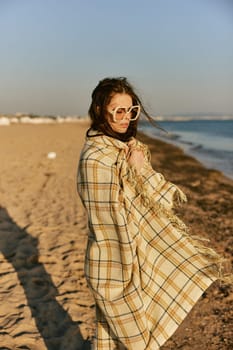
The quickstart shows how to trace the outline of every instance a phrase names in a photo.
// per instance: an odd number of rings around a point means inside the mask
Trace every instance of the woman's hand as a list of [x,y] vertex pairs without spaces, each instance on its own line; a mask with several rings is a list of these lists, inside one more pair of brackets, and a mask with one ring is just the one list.
[[137,147],[134,140],[133,140],[128,143],[129,150],[128,151],[127,160],[128,158],[128,164],[136,169],[137,173],[140,173],[141,170],[144,165],[145,161],[145,159],[143,151]]

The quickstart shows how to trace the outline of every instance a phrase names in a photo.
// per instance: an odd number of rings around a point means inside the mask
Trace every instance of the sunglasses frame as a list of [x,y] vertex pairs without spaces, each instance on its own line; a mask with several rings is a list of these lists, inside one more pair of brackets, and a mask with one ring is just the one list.
[[[128,108],[127,107],[123,106],[118,106],[111,111],[108,112],[113,116],[113,121],[117,123],[118,123],[126,119],[127,114],[131,113],[132,109],[136,107],[138,108],[138,111],[136,117],[130,119],[130,121],[134,121],[138,119],[139,115],[140,115],[141,109],[140,105],[134,105]],[[125,109],[125,113],[125,114],[124,118],[123,118],[119,120],[116,119],[116,114],[118,109],[119,109],[121,108]],[[127,111],[126,111],[127,109],[129,110]]]

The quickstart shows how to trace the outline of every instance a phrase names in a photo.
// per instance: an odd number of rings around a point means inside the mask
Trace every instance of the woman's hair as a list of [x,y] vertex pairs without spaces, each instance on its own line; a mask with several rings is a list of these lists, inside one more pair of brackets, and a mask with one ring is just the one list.
[[133,105],[140,105],[141,111],[151,122],[155,124],[153,120],[146,111],[140,99],[134,90],[132,86],[125,77],[120,77],[118,78],[106,78],[100,81],[92,93],[92,101],[88,112],[91,119],[91,128],[100,132],[108,136],[116,138],[122,141],[128,141],[132,137],[136,137],[138,121],[139,120],[131,121],[127,130],[126,133],[119,133],[113,130],[109,124],[106,118],[107,108],[113,96],[118,93],[123,94],[121,93],[131,96]]

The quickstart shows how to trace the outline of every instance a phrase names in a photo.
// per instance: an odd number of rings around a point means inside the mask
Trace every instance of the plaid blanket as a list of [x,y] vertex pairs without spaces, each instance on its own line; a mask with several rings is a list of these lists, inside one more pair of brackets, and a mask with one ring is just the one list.
[[95,349],[109,350],[125,348],[131,350],[158,350],[174,332],[206,289],[216,278],[216,261],[219,257],[212,250],[204,247],[196,240],[190,237],[183,222],[172,212],[174,202],[185,197],[181,190],[173,184],[165,180],[163,176],[152,169],[147,148],[137,140],[137,145],[143,149],[147,160],[140,175],[136,175],[127,163],[127,144],[113,138],[98,134],[93,131],[91,136],[87,138],[80,156],[78,172],[78,191],[87,212],[89,225],[89,233],[85,263],[85,275],[96,302],[97,331]]

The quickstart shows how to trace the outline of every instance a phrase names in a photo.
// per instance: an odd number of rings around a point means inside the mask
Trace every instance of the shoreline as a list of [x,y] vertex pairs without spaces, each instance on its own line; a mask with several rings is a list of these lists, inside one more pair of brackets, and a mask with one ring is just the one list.
[[[204,139],[199,138],[195,138],[188,139],[183,130],[174,129],[173,131],[168,131],[168,134],[160,132],[157,133],[155,129],[150,129],[145,125],[141,125],[140,131],[145,134],[152,138],[158,139],[165,142],[182,149],[186,154],[198,160],[205,168],[217,170],[223,173],[223,175],[233,180],[233,155],[232,150],[227,150],[219,148],[212,148],[211,144],[206,144]],[[178,120],[177,122],[171,121],[175,125],[179,124]],[[196,120],[191,120],[191,122],[196,122]],[[192,131],[184,130],[190,132],[192,135]],[[188,119],[185,123],[189,123]],[[217,120],[219,122],[223,122],[221,121]],[[225,140],[223,137],[223,141]],[[225,155],[228,154],[228,156]]]
[[[91,342],[95,332],[94,316],[94,302],[85,280],[83,267],[87,236],[87,225],[86,216],[76,191],[76,172],[79,155],[88,125],[87,121],[77,123],[47,124],[33,125],[29,124],[13,125],[0,128],[0,158],[1,170],[0,193],[0,261],[1,265],[0,302],[0,327],[5,331],[0,333],[0,346],[11,349],[26,346],[31,350],[43,350],[57,348],[72,350],[90,350]],[[179,148],[139,132],[138,138],[147,144],[151,152],[153,168],[182,188],[188,197],[188,204],[179,209],[178,213],[190,228],[192,234],[199,235],[210,240],[210,245],[226,258],[232,267],[233,261],[232,216],[233,182],[218,171],[206,168],[194,158],[186,154]],[[204,347],[213,350],[228,350],[233,344],[233,288],[215,283],[206,292],[176,332],[160,350],[168,350],[182,348],[189,350],[199,350]],[[57,154],[55,158],[47,157],[50,152]]]

